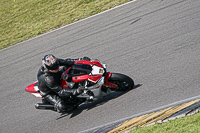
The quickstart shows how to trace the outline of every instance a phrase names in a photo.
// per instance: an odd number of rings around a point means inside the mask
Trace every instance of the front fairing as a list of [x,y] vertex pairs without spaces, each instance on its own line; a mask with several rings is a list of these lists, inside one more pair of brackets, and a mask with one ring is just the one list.
[[61,83],[61,87],[66,88],[67,90],[68,86],[67,83],[72,81],[73,82],[77,83],[86,80],[95,83],[103,76],[106,70],[104,69],[105,65],[103,65],[98,61],[75,61],[75,63],[72,67],[67,70],[62,74]]

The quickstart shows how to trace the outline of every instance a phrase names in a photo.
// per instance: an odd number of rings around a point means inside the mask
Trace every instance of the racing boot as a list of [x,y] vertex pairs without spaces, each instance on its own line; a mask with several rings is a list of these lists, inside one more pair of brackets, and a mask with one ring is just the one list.
[[60,97],[56,95],[48,95],[44,97],[44,99],[54,106],[54,110],[60,113],[65,111],[66,110],[66,106],[65,105],[62,101]]
[[68,105],[60,101],[61,102],[58,102],[55,106],[56,111],[59,113],[67,112],[71,111],[75,109],[75,106],[70,104]]

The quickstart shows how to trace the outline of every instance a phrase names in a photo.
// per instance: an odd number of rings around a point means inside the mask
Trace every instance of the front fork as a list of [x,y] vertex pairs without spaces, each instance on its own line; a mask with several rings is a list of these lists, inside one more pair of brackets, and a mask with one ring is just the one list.
[[[102,97],[103,94],[102,93],[101,87],[103,86],[111,88],[117,88],[118,85],[115,84],[107,80],[111,77],[112,73],[111,72],[107,72],[105,77],[101,77],[101,78],[94,86],[88,87],[86,88],[85,93],[83,93],[77,96],[77,98],[85,98],[90,101],[90,99],[96,100],[97,99],[101,97]],[[92,95],[88,95],[87,93],[87,90],[89,90],[95,95],[93,96],[92,97],[91,99],[91,96]]]

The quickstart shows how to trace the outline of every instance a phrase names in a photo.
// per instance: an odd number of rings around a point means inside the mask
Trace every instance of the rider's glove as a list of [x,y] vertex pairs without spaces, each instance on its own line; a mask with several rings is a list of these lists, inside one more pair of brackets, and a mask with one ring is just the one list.
[[72,89],[63,89],[59,91],[58,94],[60,97],[67,97],[71,96],[74,90]]
[[68,97],[72,95],[76,95],[80,94],[84,92],[84,87],[80,87],[76,89],[62,89],[62,90],[58,92],[58,95],[62,97]]

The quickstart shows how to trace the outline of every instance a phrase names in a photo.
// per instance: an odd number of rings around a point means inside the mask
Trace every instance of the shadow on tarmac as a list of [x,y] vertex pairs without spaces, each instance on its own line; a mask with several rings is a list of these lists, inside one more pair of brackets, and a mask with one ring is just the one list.
[[110,100],[112,100],[121,96],[127,93],[128,93],[128,92],[140,87],[141,85],[142,87],[142,84],[138,84],[134,86],[133,89],[126,91],[122,91],[124,92],[120,91],[114,92],[102,98],[100,98],[100,99],[93,102],[80,105],[77,109],[69,112],[63,113],[62,113],[60,117],[55,120],[58,120],[67,116],[71,114],[70,118],[72,118],[78,115],[84,110],[89,110],[102,105],[109,101]]

